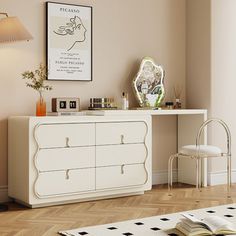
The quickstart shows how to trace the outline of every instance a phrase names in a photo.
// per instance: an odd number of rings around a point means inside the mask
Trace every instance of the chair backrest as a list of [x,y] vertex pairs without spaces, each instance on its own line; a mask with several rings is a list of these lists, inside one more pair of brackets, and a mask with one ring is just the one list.
[[226,133],[227,137],[227,154],[230,155],[231,155],[231,134],[229,129],[227,125],[223,120],[216,118],[211,118],[207,120],[201,125],[201,127],[199,129],[196,139],[196,146],[200,146],[200,140],[202,133],[204,129],[209,123],[214,122],[218,123],[223,126],[224,129]]

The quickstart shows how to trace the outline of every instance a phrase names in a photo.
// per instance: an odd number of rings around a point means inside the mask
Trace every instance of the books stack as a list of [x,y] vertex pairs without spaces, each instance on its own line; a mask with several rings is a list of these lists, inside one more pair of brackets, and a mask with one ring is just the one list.
[[114,98],[90,98],[90,104],[88,108],[90,110],[113,110],[118,108],[114,105]]
[[86,112],[83,111],[79,112],[68,112],[64,111],[66,112],[47,112],[47,116],[82,116],[86,115]]
[[202,220],[200,220],[188,214],[181,214],[184,218],[176,225],[176,229],[183,233],[184,235],[189,236],[193,236],[222,235],[236,235],[236,226],[230,222],[218,216],[211,216],[207,217]]

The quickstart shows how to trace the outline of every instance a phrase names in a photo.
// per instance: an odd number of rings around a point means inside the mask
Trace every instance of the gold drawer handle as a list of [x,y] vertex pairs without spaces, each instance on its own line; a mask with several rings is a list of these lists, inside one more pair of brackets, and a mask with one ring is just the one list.
[[121,164],[121,173],[123,176],[124,172],[124,165],[125,167],[124,163],[122,166]]
[[69,180],[69,170],[70,169],[66,170],[66,179]]
[[66,137],[66,147],[69,148],[70,147],[69,144],[69,137]]
[[121,144],[124,144],[124,135],[121,135]]

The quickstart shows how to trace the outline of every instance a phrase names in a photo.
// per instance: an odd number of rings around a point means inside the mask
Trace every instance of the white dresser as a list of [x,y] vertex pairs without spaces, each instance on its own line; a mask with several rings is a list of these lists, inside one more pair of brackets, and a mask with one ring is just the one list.
[[22,203],[31,207],[35,207],[96,199],[129,195],[142,193],[146,190],[150,190],[152,181],[151,165],[152,149],[151,144],[152,138],[151,116],[120,116],[112,117],[90,116],[66,117],[10,117],[8,121],[8,184],[9,196]]

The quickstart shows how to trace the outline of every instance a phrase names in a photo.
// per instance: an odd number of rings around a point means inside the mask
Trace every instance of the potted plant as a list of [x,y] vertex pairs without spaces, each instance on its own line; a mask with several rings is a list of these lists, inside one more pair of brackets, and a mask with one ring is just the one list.
[[43,91],[48,90],[52,90],[52,87],[48,85],[45,85],[45,81],[47,77],[47,70],[46,66],[43,66],[43,64],[40,64],[39,68],[34,71],[26,71],[23,73],[22,74],[22,79],[25,79],[29,81],[27,83],[26,81],[26,86],[31,88],[35,90],[39,93],[39,99],[36,104],[36,116],[45,116],[46,114],[46,103],[43,97]]

